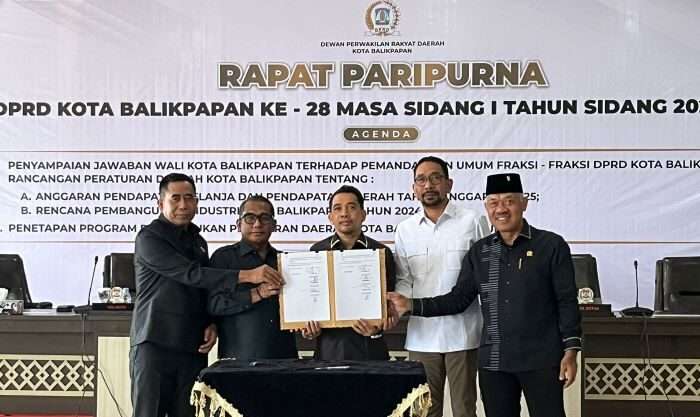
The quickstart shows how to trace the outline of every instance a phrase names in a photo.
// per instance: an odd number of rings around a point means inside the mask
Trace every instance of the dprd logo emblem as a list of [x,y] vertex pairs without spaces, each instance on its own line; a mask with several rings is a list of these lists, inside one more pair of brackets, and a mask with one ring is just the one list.
[[365,21],[366,25],[369,30],[368,34],[382,36],[399,35],[398,29],[397,31],[400,18],[400,12],[396,3],[390,0],[380,0],[372,3],[367,9],[365,16]]

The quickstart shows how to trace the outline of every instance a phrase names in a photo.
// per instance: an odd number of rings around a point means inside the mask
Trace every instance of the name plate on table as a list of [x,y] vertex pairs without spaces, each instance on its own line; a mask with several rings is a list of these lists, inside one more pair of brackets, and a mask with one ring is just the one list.
[[134,303],[92,303],[92,311],[133,311]]
[[613,315],[610,304],[578,304],[579,310],[583,316],[606,317],[612,317]]
[[22,315],[24,311],[24,300],[4,300],[0,302],[0,314],[18,315]]

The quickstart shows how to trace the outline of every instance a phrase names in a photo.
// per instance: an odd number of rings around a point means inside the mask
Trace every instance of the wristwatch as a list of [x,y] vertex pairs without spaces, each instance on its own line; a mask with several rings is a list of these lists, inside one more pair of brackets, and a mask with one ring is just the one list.
[[377,333],[369,336],[371,340],[372,339],[378,339],[383,337],[383,333],[381,330]]

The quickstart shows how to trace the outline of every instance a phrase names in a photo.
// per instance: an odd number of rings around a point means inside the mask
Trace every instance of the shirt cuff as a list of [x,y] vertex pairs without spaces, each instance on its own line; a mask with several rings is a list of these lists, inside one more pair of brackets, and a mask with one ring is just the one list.
[[412,306],[411,313],[413,315],[422,316],[423,312],[423,300],[421,299],[411,299]]
[[564,338],[562,341],[564,345],[564,350],[582,350],[582,338],[580,337],[567,337],[569,338]]
[[221,289],[231,291],[235,291],[239,284],[239,275],[237,271],[232,271],[233,276],[227,275],[228,278],[224,280],[222,284],[218,289]]

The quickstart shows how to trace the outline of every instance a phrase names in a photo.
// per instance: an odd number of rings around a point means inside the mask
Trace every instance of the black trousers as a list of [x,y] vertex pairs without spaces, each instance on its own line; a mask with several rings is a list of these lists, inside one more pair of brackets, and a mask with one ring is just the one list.
[[192,387],[199,373],[206,366],[207,356],[202,354],[173,351],[150,343],[144,343],[131,347],[130,356],[131,397],[134,417],[194,417],[194,408],[188,404]]
[[524,393],[530,417],[565,417],[563,401],[563,381],[559,381],[559,367],[523,372],[504,372],[479,369],[479,384],[486,417],[519,417],[521,392]]

